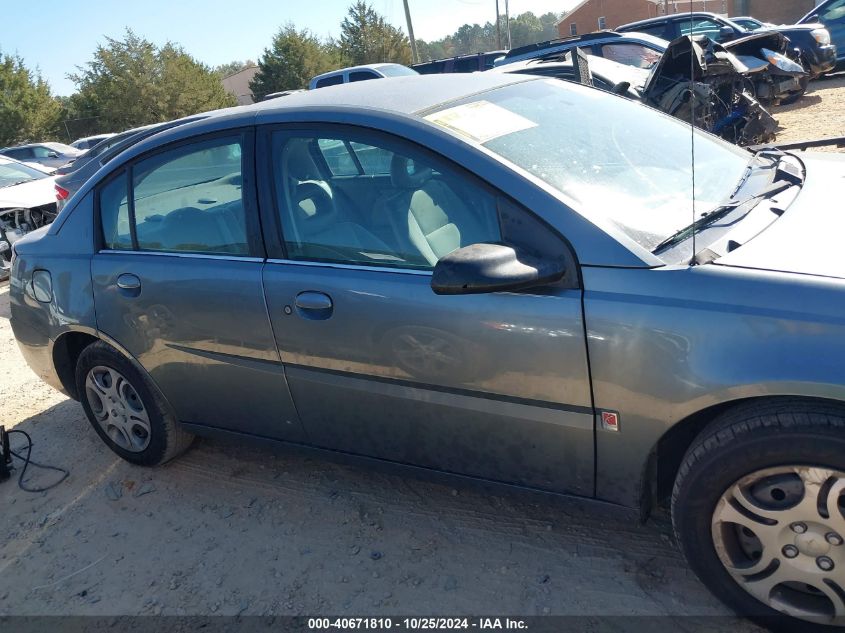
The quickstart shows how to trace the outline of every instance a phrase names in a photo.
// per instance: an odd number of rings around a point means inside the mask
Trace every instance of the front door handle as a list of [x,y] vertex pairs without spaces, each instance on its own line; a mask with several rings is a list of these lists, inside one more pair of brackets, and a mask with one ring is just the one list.
[[331,297],[326,293],[315,291],[303,291],[296,296],[294,304],[298,315],[303,318],[311,320],[323,320],[327,319],[332,315],[333,309],[333,303]]
[[124,296],[135,297],[140,294],[141,286],[141,281],[136,275],[129,273],[123,273],[118,276],[116,284],[119,289]]

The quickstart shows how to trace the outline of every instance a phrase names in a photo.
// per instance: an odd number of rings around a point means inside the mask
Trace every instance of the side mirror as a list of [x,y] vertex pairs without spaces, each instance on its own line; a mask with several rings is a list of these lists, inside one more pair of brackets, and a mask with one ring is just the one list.
[[549,284],[560,280],[566,273],[563,261],[540,259],[527,254],[510,245],[498,243],[478,243],[458,249],[440,259],[435,266],[430,286],[437,295],[475,294],[517,290]]
[[50,151],[47,156],[50,158],[58,158],[59,156],[57,152],[53,151]]
[[631,83],[627,81],[617,82],[612,88],[611,91],[612,94],[623,96],[627,96],[628,91],[631,87]]
[[730,26],[724,25],[719,30],[719,35],[718,39],[721,41],[730,40],[734,38],[736,34],[735,35],[734,29]]

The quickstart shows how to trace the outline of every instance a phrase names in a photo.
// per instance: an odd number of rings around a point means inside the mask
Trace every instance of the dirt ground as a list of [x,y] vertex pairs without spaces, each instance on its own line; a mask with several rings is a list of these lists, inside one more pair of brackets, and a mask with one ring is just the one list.
[[[839,73],[831,77],[827,77],[811,82],[808,91],[800,100],[791,105],[771,108],[771,113],[778,121],[777,141],[782,142],[790,142],[841,136],[845,136],[845,73]],[[837,151],[834,147],[824,151]]]
[[[728,614],[724,608],[695,578],[676,547],[667,518],[661,514],[641,526],[587,504],[459,488],[307,458],[293,454],[201,439],[185,456],[160,469],[142,469],[115,458],[90,428],[79,405],[41,383],[23,362],[9,325],[8,282],[0,283],[0,424],[28,431],[34,439],[34,459],[70,469],[70,478],[41,495],[21,491],[13,480],[0,485],[0,615],[270,615],[453,615],[458,614],[671,616]],[[781,141],[845,135],[845,77],[816,81],[802,102],[773,111],[781,125]],[[53,473],[32,472],[32,484],[47,484]],[[757,631],[752,624],[731,625],[735,631]],[[691,630],[685,619],[678,630]]]

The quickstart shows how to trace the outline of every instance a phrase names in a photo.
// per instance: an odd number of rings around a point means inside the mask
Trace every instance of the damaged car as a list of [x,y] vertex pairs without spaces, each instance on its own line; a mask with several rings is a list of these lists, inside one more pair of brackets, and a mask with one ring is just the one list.
[[786,105],[794,102],[806,92],[811,77],[800,62],[800,52],[790,48],[790,40],[777,31],[763,31],[723,44],[724,49],[735,56],[745,69],[739,69],[753,85],[755,97],[766,105]]
[[753,145],[774,141],[777,122],[747,88],[747,80],[743,72],[747,67],[723,47],[704,36],[693,37],[683,36],[672,41],[661,59],[653,69],[642,92],[643,102],[739,145]]
[[52,222],[56,214],[56,200],[54,186],[55,178],[41,170],[4,156],[0,156],[0,280],[8,278],[11,259],[12,245],[25,234]]
[[743,72],[748,68],[734,56],[705,37],[697,38],[682,37],[670,43],[656,65],[649,71],[599,57],[584,54],[581,50],[567,51],[563,60],[559,56],[553,60],[536,59],[509,64],[495,68],[492,72],[540,75],[585,84],[645,103],[685,121],[692,121],[698,127],[739,145],[754,145],[772,142],[777,122],[754,97]]

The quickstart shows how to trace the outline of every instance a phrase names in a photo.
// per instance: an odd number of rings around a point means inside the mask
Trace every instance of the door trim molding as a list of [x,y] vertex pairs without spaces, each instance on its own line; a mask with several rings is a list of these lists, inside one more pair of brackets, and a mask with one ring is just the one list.
[[[501,402],[585,415],[590,417],[588,427],[592,430],[594,412],[593,407],[587,406],[566,404],[481,391],[457,388],[396,378],[368,375],[341,370],[291,363],[283,363],[287,369],[326,374],[358,380],[379,383],[422,391],[432,391],[447,394]],[[288,375],[289,381],[292,375]]]

